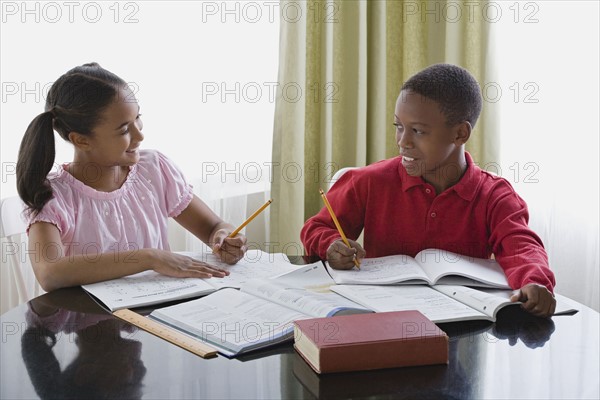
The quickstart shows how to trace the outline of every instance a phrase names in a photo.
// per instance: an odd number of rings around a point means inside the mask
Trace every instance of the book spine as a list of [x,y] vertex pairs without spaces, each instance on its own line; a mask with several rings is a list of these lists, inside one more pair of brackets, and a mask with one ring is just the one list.
[[443,336],[428,337],[402,340],[390,342],[375,342],[349,346],[336,346],[320,348],[320,369],[322,373],[378,369],[410,366],[444,364],[448,364],[448,336]]

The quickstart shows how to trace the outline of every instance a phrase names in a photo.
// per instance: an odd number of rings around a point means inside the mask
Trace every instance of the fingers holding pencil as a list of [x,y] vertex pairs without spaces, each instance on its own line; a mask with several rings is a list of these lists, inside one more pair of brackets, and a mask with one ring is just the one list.
[[214,243],[212,247],[213,253],[218,255],[221,259],[223,261],[229,264],[234,264],[244,257],[244,255],[247,250],[247,239],[243,234],[238,234],[234,237],[232,237],[229,231],[225,229],[221,229],[215,233],[214,239]]
[[[326,207],[341,237],[343,242],[347,247],[347,248],[352,249],[352,247],[349,242],[330,204],[323,190],[321,188],[319,191]],[[360,269],[360,263],[358,258],[354,257],[353,262],[354,266]]]
[[247,239],[245,236],[238,233],[271,204],[273,200],[269,200],[264,204],[249,217],[237,228],[230,233],[225,230],[218,231],[214,238],[213,253],[217,254],[223,261],[229,264],[235,264],[243,257],[247,249],[246,243]]
[[341,240],[334,241],[329,247],[326,254],[327,260],[330,266],[335,269],[351,269],[355,267],[355,262],[360,262],[361,259],[365,257],[366,253],[365,251],[359,243],[350,239],[347,239],[349,243],[350,247],[349,247]]

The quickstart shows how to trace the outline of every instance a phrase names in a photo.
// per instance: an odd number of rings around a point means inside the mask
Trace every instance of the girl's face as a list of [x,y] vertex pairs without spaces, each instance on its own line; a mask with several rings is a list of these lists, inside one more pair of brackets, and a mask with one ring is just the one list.
[[140,108],[132,92],[128,89],[121,89],[113,102],[102,113],[100,121],[89,137],[90,148],[87,155],[87,159],[103,167],[124,166],[130,166],[136,164],[139,160],[139,146],[144,137],[142,133],[143,124],[140,118]]

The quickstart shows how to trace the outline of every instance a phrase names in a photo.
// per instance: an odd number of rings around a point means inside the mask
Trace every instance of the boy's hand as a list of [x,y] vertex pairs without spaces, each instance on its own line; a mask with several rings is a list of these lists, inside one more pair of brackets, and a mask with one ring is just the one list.
[[522,306],[525,310],[536,316],[543,317],[549,317],[554,314],[556,306],[556,300],[552,294],[545,286],[537,284],[527,284],[516,292],[510,299],[513,302],[519,301],[523,303]]
[[360,260],[365,257],[366,253],[360,244],[355,241],[348,239],[349,244],[353,248],[350,248],[344,244],[345,243],[341,240],[334,241],[329,247],[326,254],[327,260],[330,266],[335,269],[340,269],[344,270],[353,268],[355,266],[354,261],[355,258]]
[[241,234],[237,234],[234,238],[229,238],[230,232],[224,229],[220,229],[214,235],[212,247],[213,253],[219,256],[221,260],[229,264],[235,264],[242,258],[247,250],[246,241],[247,243],[247,238]]

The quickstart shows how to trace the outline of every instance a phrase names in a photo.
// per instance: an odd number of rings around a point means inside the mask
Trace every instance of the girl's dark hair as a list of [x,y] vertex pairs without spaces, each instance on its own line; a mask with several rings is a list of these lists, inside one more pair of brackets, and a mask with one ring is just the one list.
[[35,117],[28,127],[22,140],[19,151],[16,171],[17,179],[17,189],[20,197],[32,213],[38,213],[52,197],[52,190],[47,178],[55,159],[55,144],[53,131],[57,131],[64,140],[69,141],[69,133],[74,132],[84,135],[92,135],[93,128],[100,122],[102,113],[118,95],[119,90],[126,87],[126,81],[95,63],[89,63],[71,69],[54,82],[48,93],[45,106],[45,112]]
[[417,73],[404,83],[401,90],[412,91],[437,102],[441,111],[446,117],[448,125],[453,125],[467,120],[474,128],[482,108],[482,101],[481,90],[477,81],[466,69],[452,64],[434,64]]

